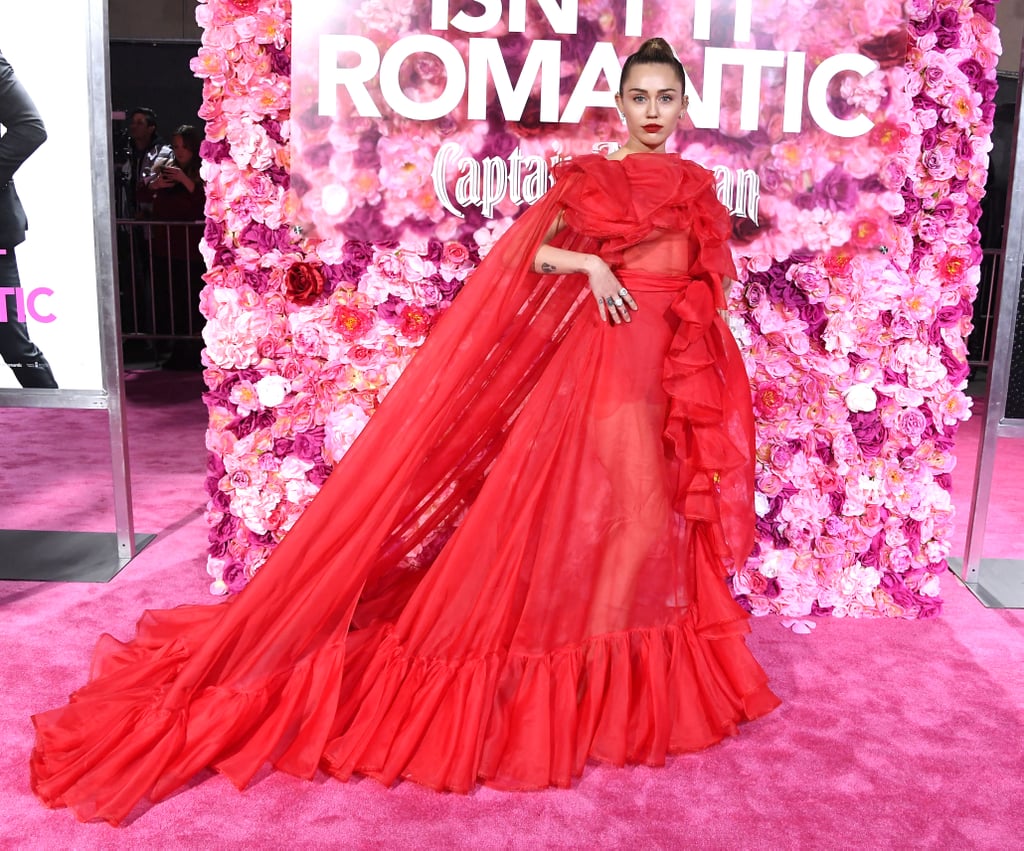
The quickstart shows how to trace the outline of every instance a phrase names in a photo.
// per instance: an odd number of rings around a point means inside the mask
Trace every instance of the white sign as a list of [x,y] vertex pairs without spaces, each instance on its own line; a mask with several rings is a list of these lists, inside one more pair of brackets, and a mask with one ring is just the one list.
[[[87,61],[89,4],[79,0],[49,0],[45,3],[4,3],[0,9],[0,49],[35,104],[45,124],[47,139],[16,172],[14,182],[30,223],[25,242],[15,248],[21,287],[14,295],[13,319],[25,321],[31,338],[49,362],[60,389],[102,391],[94,231]],[[20,387],[10,370],[0,363],[0,388]]]

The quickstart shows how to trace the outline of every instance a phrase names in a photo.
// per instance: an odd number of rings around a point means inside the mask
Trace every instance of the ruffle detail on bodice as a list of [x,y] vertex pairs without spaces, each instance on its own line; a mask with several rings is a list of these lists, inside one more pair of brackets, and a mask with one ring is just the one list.
[[633,154],[619,160],[612,160],[594,153],[559,162],[554,170],[557,181],[572,176],[563,195],[564,219],[567,226],[578,233],[601,241],[600,254],[614,270],[621,264],[624,251],[659,231],[688,231],[698,252],[689,273],[693,277],[707,276],[709,282],[720,286],[723,276],[735,277],[735,268],[727,244],[731,230],[728,213],[716,198],[713,173],[695,163],[664,154]]
[[671,309],[680,322],[664,364],[663,385],[671,400],[664,435],[674,447],[677,455],[690,461],[692,477],[680,491],[680,498],[687,501],[681,512],[690,519],[708,519],[716,514],[697,507],[723,472],[747,464],[747,456],[723,434],[725,384],[718,366],[725,357],[712,330],[716,315],[709,289],[703,282],[693,281],[673,301]]

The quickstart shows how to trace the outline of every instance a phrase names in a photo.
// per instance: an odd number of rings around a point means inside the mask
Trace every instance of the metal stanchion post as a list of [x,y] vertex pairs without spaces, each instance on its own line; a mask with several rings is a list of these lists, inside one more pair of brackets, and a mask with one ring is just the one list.
[[1021,119],[1021,102],[1024,91],[1024,66],[1023,62],[1018,83],[1014,156],[1004,235],[1004,261],[998,302],[999,308],[986,393],[987,404],[983,417],[963,561],[950,558],[950,566],[985,606],[1004,608],[1024,608],[1024,559],[987,559],[982,556],[999,437],[1024,437],[1024,420],[1009,420],[1004,416],[1011,369],[1013,341],[1018,315],[1022,265],[1024,261],[1024,123]]

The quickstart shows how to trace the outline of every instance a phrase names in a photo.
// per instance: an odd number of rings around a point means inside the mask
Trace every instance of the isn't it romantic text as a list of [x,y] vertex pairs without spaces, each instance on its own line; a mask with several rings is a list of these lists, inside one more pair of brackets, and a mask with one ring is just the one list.
[[[54,296],[54,291],[46,287],[40,287],[27,291],[19,287],[0,287],[0,323],[10,321],[14,319],[19,322],[25,322],[28,317],[39,323],[47,323],[55,321],[57,317],[53,314],[39,309],[41,305],[36,305],[40,298]],[[8,297],[14,297],[14,317],[10,316]]]
[[[530,98],[538,91],[541,122],[579,124],[586,107],[612,109],[622,67],[613,42],[596,41],[561,111],[562,41],[554,39],[532,39],[517,81],[513,81],[498,37],[469,37],[465,58],[456,44],[439,35],[418,32],[396,39],[383,53],[373,39],[357,34],[321,33],[317,40],[317,110],[321,116],[355,115],[380,118],[383,107],[409,120],[432,121],[456,111],[465,98],[467,119],[484,120],[488,115],[488,94],[492,87],[506,121],[520,121]],[[708,46],[704,50],[702,91],[687,77],[690,118],[697,129],[721,128],[723,86],[734,82],[726,79],[726,68],[740,69],[739,129],[753,131],[762,120],[761,85],[763,72],[780,68],[784,93],[782,130],[788,134],[803,130],[805,104],[811,120],[826,133],[849,139],[871,131],[872,119],[860,112],[842,118],[833,113],[828,98],[829,85],[839,74],[850,73],[863,77],[878,69],[878,63],[861,53],[839,53],[823,58],[807,76],[807,52]],[[535,2],[554,34],[574,36],[578,27],[578,0],[475,0],[480,12],[474,16],[462,10],[450,17],[449,0],[431,0],[431,30],[473,35],[484,33],[503,23],[510,34],[527,30],[527,3]],[[446,77],[439,93],[430,98],[404,90],[401,78],[404,63],[421,53],[434,57],[443,67]],[[752,0],[737,0],[733,22],[735,43],[752,43]],[[693,40],[710,40],[712,0],[694,0]],[[643,0],[626,0],[624,36],[641,36]]]

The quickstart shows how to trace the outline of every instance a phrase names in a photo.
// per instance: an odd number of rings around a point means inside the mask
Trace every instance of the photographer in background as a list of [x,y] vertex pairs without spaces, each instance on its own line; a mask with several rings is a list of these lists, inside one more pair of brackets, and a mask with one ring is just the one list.
[[[28,225],[26,216],[12,179],[15,172],[46,139],[44,124],[29,95],[17,80],[9,63],[0,53],[0,123],[5,131],[0,138],[0,251],[0,287],[14,289],[21,286],[14,248],[25,240]],[[0,324],[0,353],[23,388],[58,388],[51,369],[44,355],[30,339],[26,323],[18,319],[17,300],[14,294],[6,295],[6,317]]]
[[173,153],[158,134],[157,119],[154,110],[144,107],[137,107],[129,113],[127,131],[130,142],[127,158],[123,166],[123,181],[126,185],[126,197],[129,209],[125,211],[127,218],[143,217],[151,212],[153,199],[150,185],[156,177],[154,166],[160,160],[168,160]]
[[198,153],[203,135],[192,125],[182,125],[173,133],[171,148],[173,155],[169,160],[158,159],[153,168],[154,177],[148,186],[152,194],[151,218],[157,222],[197,223],[179,226],[154,224],[152,228],[153,286],[157,332],[176,337],[169,359],[163,364],[165,369],[199,369],[202,344],[197,338],[204,321],[199,309],[199,294],[202,287],[203,260],[198,247],[204,228],[205,187],[200,176],[201,159]]
[[199,149],[202,139],[200,132],[192,125],[182,125],[173,133],[168,157],[157,159],[152,169],[152,177],[148,186],[153,195],[153,219],[195,221],[203,219],[205,202],[205,191],[200,175],[200,164]]

